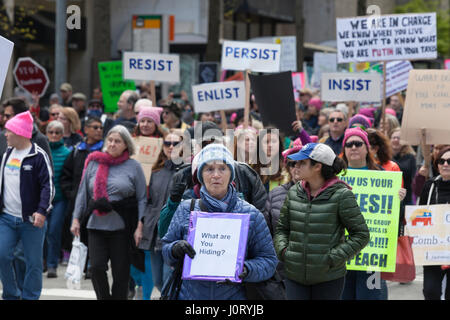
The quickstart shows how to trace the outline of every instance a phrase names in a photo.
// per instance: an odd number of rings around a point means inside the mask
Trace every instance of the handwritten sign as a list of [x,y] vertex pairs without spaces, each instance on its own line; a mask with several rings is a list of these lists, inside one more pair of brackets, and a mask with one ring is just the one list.
[[147,81],[152,80],[162,82],[176,83],[180,81],[180,70],[179,55],[169,54],[148,53],[136,52],[124,52],[123,57],[123,73],[124,79],[135,80],[142,80]]
[[243,109],[245,106],[245,81],[229,81],[227,82],[219,82],[197,85],[192,87],[195,112],[209,112],[221,110]]
[[450,94],[450,70],[411,70],[409,73],[408,85],[403,116],[401,128],[401,138],[412,145],[419,145],[421,140],[421,129],[426,128],[426,144],[447,144],[450,140],[450,127],[448,121],[450,118],[450,104],[449,100]]
[[404,60],[425,59],[437,59],[437,46],[436,13],[429,13],[373,16],[346,18],[340,18],[336,19],[336,28],[338,56],[338,63],[345,63],[355,61],[365,62],[370,61]]
[[339,178],[351,186],[370,232],[370,243],[352,259],[347,262],[347,270],[395,272],[399,213],[400,207],[400,201],[398,193],[402,182],[402,172],[396,172],[369,170],[360,170],[348,169],[346,175]]
[[250,216],[247,214],[225,213],[210,213],[193,211],[191,214],[189,231],[187,240],[193,247],[196,252],[194,259],[185,256],[182,279],[188,279],[216,281],[228,279],[233,282],[241,282],[238,276],[243,271],[244,260],[246,249]]
[[7,39],[1,36],[0,37],[0,57],[2,57],[0,60],[0,97],[2,94],[2,92],[7,73],[9,66],[12,53],[14,45],[14,43]]
[[417,206],[405,206],[405,218],[407,222],[406,226],[408,235],[414,238],[412,246],[415,264],[418,265],[446,265],[450,264],[450,204],[439,204],[441,205]]
[[323,101],[357,101],[376,102],[380,101],[381,93],[381,76],[377,73],[322,73],[321,90],[321,97]]
[[145,176],[147,184],[148,185],[150,181],[152,168],[158,159],[159,155],[161,151],[163,142],[161,138],[155,138],[149,137],[139,136],[134,138],[133,137],[137,152],[132,158],[138,161],[141,165],[143,169]]
[[222,56],[221,61],[223,70],[249,70],[257,72],[279,72],[280,68],[280,62],[281,48],[279,44],[278,44],[232,41],[224,41],[222,51]]

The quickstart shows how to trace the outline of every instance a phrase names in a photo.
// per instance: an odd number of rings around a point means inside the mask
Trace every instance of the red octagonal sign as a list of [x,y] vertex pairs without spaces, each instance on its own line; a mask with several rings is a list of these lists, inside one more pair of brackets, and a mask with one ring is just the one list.
[[27,91],[31,94],[34,92],[38,93],[41,98],[45,93],[49,84],[49,79],[46,70],[29,56],[24,58],[19,58],[17,62],[13,71],[14,76],[16,81],[19,86]]

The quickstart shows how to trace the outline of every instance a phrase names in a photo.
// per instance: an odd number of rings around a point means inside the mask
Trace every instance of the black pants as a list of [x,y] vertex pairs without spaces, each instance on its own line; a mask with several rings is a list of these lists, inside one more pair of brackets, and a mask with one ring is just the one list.
[[[130,241],[129,237],[125,231],[111,231],[91,230],[88,230],[89,242],[88,240],[89,257],[91,264],[90,268],[93,286],[98,300],[106,300],[110,299],[121,300],[127,300],[128,290],[128,284],[130,273]],[[107,273],[109,259],[111,264],[113,283],[111,292],[108,280]]]
[[445,300],[450,300],[450,269],[444,270],[441,269],[441,266],[424,266],[423,268],[424,272],[423,291],[424,296],[425,300],[440,300],[442,293],[442,282],[445,275],[447,275],[445,296]]
[[288,300],[340,300],[343,292],[345,278],[343,277],[338,279],[321,283],[314,285],[303,285],[294,281],[285,278],[286,290]]

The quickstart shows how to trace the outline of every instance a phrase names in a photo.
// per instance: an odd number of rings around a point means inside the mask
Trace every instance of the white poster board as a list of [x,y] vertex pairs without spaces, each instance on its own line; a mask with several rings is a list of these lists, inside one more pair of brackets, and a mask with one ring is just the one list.
[[226,82],[219,82],[209,83],[192,86],[194,107],[196,113],[203,112],[209,112],[223,110],[244,109],[245,105],[245,81],[228,81]]
[[266,43],[281,44],[280,67],[280,72],[287,71],[297,72],[297,61],[296,40],[296,36],[282,36],[280,37],[260,37],[249,39],[249,41],[253,42]]
[[1,97],[3,89],[11,58],[12,52],[13,51],[14,43],[7,39],[1,36],[0,37],[0,97]]
[[407,89],[409,75],[409,71],[413,69],[411,62],[407,61],[395,61],[386,63],[386,97],[389,97],[397,93]]
[[437,59],[437,45],[436,12],[430,13],[404,14],[395,15],[367,16],[336,19],[336,31],[338,63],[346,63],[356,61],[362,62],[375,61],[402,60],[433,59]]
[[314,72],[311,80],[311,84],[313,88],[319,89],[321,86],[322,73],[332,73],[337,72],[337,57],[336,53],[328,53],[314,52],[313,70]]
[[124,52],[123,57],[123,79],[128,80],[141,80],[148,81],[152,80],[160,82],[165,82],[176,83],[180,81],[180,70],[179,55],[169,54],[148,53],[138,52]]
[[322,73],[321,90],[321,97],[322,101],[348,101],[371,102],[379,102],[381,98],[381,76],[377,73]]
[[280,66],[281,47],[279,44],[261,43],[235,41],[224,41],[222,49],[222,56],[221,61],[223,70],[236,70],[243,71],[248,69],[257,72],[279,72]]

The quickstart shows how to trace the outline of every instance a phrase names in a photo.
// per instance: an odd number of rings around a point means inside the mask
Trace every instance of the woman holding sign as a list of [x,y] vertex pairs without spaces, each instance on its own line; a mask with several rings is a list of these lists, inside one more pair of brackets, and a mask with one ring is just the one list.
[[[420,197],[419,205],[446,204],[450,203],[450,147],[446,147],[441,150],[437,156],[434,164],[438,169],[439,175],[428,180],[425,184]],[[445,300],[450,300],[450,265],[444,265],[442,266],[436,265],[423,266],[424,270],[423,293],[426,300],[440,300],[442,291],[442,281],[445,275],[447,275],[445,295]]]
[[[343,295],[343,300],[387,300],[387,288],[386,281],[382,279],[379,272],[353,271],[348,271],[345,280],[345,287]],[[370,151],[371,146],[369,142],[367,132],[359,128],[350,128],[345,131],[343,143],[344,152],[342,156],[349,169],[370,170],[384,170],[376,161],[373,155]],[[403,200],[406,194],[406,190],[402,188],[399,191],[400,200]],[[375,283],[373,289],[369,284]],[[377,282],[381,285],[377,287]]]
[[[232,272],[240,279],[245,282],[259,282],[269,279],[275,272],[277,261],[270,233],[262,213],[244,200],[240,199],[232,182],[235,174],[235,162],[231,154],[225,146],[218,144],[211,144],[202,149],[198,156],[197,177],[202,186],[200,192],[200,200],[187,200],[182,202],[175,213],[166,234],[162,240],[164,260],[170,265],[175,266],[178,260],[184,259],[187,254],[194,262],[197,254],[202,259],[202,251],[213,252],[214,248],[206,250],[201,248],[193,248],[191,244],[186,241],[188,234],[192,204],[194,204],[193,211],[199,211],[215,213],[244,214],[250,215],[250,220],[247,239],[246,243],[237,242],[240,249],[245,249],[245,260],[243,266],[232,265]],[[179,294],[178,299],[183,300],[187,299],[204,300],[208,299],[223,300],[245,300],[246,296],[244,287],[237,282],[235,277],[231,277],[235,284],[228,280],[221,282],[201,280],[183,280]],[[212,255],[209,259],[216,257],[220,259],[220,255]],[[216,272],[213,270],[204,270],[210,274]],[[239,235],[233,233],[232,238]],[[204,265],[206,269],[210,265]]]
[[[288,299],[297,300],[340,300],[344,287],[344,279],[346,272],[346,261],[351,258],[364,248],[369,241],[369,231],[355,198],[349,186],[336,176],[347,167],[343,160],[336,156],[334,152],[329,146],[319,143],[311,143],[306,145],[298,152],[288,156],[289,161],[294,161],[302,181],[290,188],[282,208],[275,233],[274,242],[279,259],[284,263],[286,279],[286,290]],[[344,233],[347,228],[349,235],[345,240]]]

